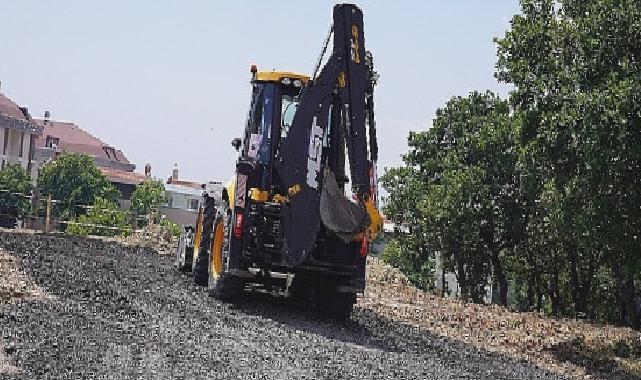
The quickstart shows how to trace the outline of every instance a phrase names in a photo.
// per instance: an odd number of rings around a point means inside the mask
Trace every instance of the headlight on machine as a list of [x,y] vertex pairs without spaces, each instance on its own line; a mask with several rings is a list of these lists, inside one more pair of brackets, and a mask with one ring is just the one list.
[[295,79],[293,83],[295,87],[301,87],[302,85],[302,81],[299,79]]
[[289,78],[283,78],[282,80],[281,78],[281,83],[285,85],[290,85],[291,83],[291,79]]

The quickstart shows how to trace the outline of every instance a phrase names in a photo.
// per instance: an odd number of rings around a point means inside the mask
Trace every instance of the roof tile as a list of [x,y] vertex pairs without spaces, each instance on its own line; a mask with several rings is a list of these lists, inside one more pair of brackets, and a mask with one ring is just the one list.
[[43,127],[43,132],[41,136],[36,139],[36,147],[45,147],[47,142],[47,136],[55,137],[59,139],[58,150],[67,151],[75,153],[83,153],[91,156],[109,159],[123,163],[129,164],[130,162],[121,150],[114,148],[113,154],[106,151],[110,146],[98,138],[92,135],[71,122],[51,121],[46,122],[41,119],[33,119],[34,123]]

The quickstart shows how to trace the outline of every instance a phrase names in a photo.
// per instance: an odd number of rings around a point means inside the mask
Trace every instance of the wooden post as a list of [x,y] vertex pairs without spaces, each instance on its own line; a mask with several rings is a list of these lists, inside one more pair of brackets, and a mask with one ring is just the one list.
[[132,235],[136,230],[137,232],[138,226],[137,228],[138,222],[138,215],[136,211],[132,212]]
[[45,222],[44,233],[47,234],[50,232],[51,228],[50,222],[51,218],[51,213],[52,199],[51,195],[48,195],[47,200],[46,207]]

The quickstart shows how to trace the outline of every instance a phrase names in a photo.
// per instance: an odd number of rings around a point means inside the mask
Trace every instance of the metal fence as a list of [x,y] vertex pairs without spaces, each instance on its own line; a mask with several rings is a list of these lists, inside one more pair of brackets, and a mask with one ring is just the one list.
[[[22,199],[29,204],[27,213],[11,212],[5,212],[10,208],[5,204],[0,204],[0,219],[4,227],[37,230],[45,233],[60,232],[64,232],[68,226],[76,226],[89,227],[103,230],[118,231],[122,232],[126,230],[132,233],[139,232],[141,227],[148,225],[153,221],[157,213],[153,211],[146,215],[139,215],[128,210],[121,209],[117,210],[107,209],[100,209],[99,211],[105,213],[123,213],[127,216],[128,224],[126,227],[120,227],[109,225],[104,225],[89,223],[81,223],[75,218],[65,218],[56,211],[56,206],[63,206],[67,208],[72,208],[88,211],[96,208],[92,205],[76,204],[54,199],[50,196],[43,198],[32,195],[27,195],[0,188],[0,193],[14,196],[14,204],[18,200]],[[85,212],[77,212],[78,216]]]

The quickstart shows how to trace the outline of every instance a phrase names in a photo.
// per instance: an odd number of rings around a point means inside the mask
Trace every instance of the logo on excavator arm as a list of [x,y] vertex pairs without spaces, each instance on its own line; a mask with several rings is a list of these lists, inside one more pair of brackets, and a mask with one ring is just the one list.
[[351,34],[352,34],[351,43],[351,55],[352,61],[358,64],[360,64],[361,60],[360,59],[359,46],[359,42],[358,29],[357,25],[352,25]]
[[235,201],[234,206],[237,207],[244,208],[245,206],[246,187],[247,181],[247,175],[242,174],[238,174],[237,178],[237,182],[235,194]]
[[314,189],[318,189],[318,175],[320,170],[322,155],[323,129],[317,125],[317,117],[314,117],[310,132],[307,168],[307,182],[308,186]]

